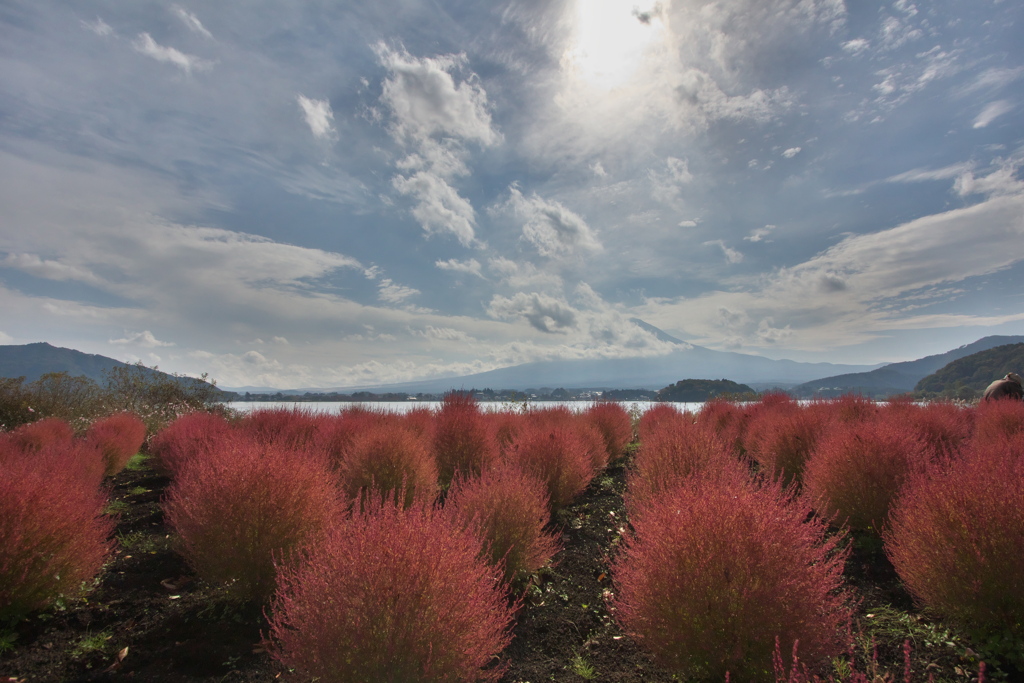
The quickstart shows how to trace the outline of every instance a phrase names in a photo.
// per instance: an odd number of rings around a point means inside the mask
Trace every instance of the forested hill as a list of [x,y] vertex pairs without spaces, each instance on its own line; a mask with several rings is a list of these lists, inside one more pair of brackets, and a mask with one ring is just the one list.
[[666,402],[703,402],[719,396],[734,398],[746,395],[755,397],[756,393],[750,386],[723,379],[719,380],[687,379],[675,383],[658,391],[656,400]]
[[107,373],[116,368],[126,367],[130,365],[111,358],[94,354],[89,354],[72,349],[57,347],[44,342],[21,345],[0,345],[0,377],[16,378],[24,377],[27,382],[37,381],[43,374],[65,372],[71,376],[84,376],[98,384],[102,384]]
[[1024,375],[1024,342],[1000,346],[955,360],[934,373],[920,380],[915,388],[915,394],[927,397],[934,397],[968,399],[978,398],[991,382],[1004,376],[1010,371]]

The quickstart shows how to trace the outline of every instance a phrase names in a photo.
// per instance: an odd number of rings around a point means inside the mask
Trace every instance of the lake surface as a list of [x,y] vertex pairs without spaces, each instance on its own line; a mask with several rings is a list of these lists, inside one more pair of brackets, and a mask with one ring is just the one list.
[[[280,401],[250,402],[237,401],[224,403],[226,406],[241,413],[245,413],[261,409],[296,409],[333,414],[337,414],[349,408],[359,406],[371,409],[399,413],[405,413],[418,408],[428,408],[435,411],[440,409],[442,401],[336,402],[302,402]],[[540,410],[562,406],[567,407],[576,412],[583,411],[593,405],[594,401],[535,401],[529,403],[530,408]],[[521,410],[524,403],[502,402],[478,402],[481,411]],[[659,403],[650,401],[619,401],[620,405],[629,411],[634,410],[642,413]],[[704,403],[667,403],[681,411],[698,412]]]

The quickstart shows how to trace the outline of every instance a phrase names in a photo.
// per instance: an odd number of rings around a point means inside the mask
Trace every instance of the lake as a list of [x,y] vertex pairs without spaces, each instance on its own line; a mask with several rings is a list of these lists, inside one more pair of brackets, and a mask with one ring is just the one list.
[[[428,408],[435,411],[440,409],[442,401],[347,402],[305,402],[275,401],[253,402],[236,401],[224,403],[227,407],[242,413],[260,409],[297,408],[303,410],[333,414],[337,414],[348,408],[359,406],[375,410],[400,413],[405,413],[418,408]],[[565,406],[576,412],[585,410],[595,403],[591,401],[538,401],[529,403],[531,408],[541,409]],[[522,403],[496,402],[478,402],[481,410],[488,411],[521,409]],[[627,411],[634,410],[642,413],[658,403],[650,401],[619,401]],[[697,412],[704,404],[696,401],[696,403],[668,403],[681,411]]]

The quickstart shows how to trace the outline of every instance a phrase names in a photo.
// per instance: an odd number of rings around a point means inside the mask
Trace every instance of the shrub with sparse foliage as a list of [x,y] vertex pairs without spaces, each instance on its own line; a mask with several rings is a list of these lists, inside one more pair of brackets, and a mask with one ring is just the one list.
[[445,511],[461,527],[470,529],[485,541],[485,556],[491,564],[502,568],[505,581],[511,584],[519,583],[529,575],[547,564],[558,549],[557,538],[544,530],[550,516],[550,509],[543,482],[522,472],[516,467],[505,464],[486,471],[480,477],[454,480],[445,502]]
[[728,674],[736,681],[772,680],[772,658],[777,638],[787,652],[798,639],[803,659],[816,668],[843,651],[852,612],[841,580],[845,555],[837,548],[838,538],[826,536],[826,524],[811,516],[807,503],[787,495],[777,481],[763,485],[739,482],[728,484],[695,477],[675,489],[646,502],[611,569],[617,591],[613,603],[615,618],[660,664],[687,677],[721,680]]
[[319,680],[341,683],[389,682],[394,683],[433,683],[439,681],[497,681],[504,671],[492,665],[495,657],[509,642],[514,605],[510,606],[495,576],[495,570],[481,558],[482,543],[475,535],[456,526],[429,505],[417,504],[407,509],[377,500],[331,534],[328,540],[305,551],[302,561],[283,567],[270,618],[270,641],[272,653],[281,662]]
[[275,561],[283,561],[293,552],[310,543],[317,543],[338,520],[341,510],[335,481],[321,461],[271,445],[261,445],[249,440],[223,442],[210,457],[192,460],[180,470],[164,501],[165,520],[178,536],[178,550],[201,578],[212,583],[224,585],[239,600],[264,601],[274,591],[276,574]]

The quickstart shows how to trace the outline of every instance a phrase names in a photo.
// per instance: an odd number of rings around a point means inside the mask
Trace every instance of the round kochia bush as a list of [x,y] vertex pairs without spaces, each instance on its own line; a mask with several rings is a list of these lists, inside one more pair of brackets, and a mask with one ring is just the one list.
[[689,677],[723,680],[727,672],[737,681],[772,680],[772,659],[777,637],[784,653],[798,640],[800,657],[811,666],[820,665],[843,651],[852,614],[841,582],[845,554],[837,549],[838,538],[826,536],[826,525],[809,515],[809,506],[800,499],[790,498],[777,482],[761,485],[737,481],[729,483],[694,477],[678,487],[646,502],[612,567],[617,594],[613,602],[615,618],[662,665]]
[[416,683],[421,682],[499,680],[501,668],[486,668],[509,641],[514,605],[510,607],[492,567],[481,558],[482,542],[472,533],[460,528],[431,506],[419,503],[407,509],[377,500],[358,512],[323,542],[304,551],[302,561],[282,567],[270,620],[271,650],[279,661],[321,681],[337,683]]
[[173,477],[193,459],[206,459],[232,437],[239,438],[226,419],[220,415],[202,411],[197,411],[180,416],[155,435],[150,441],[150,449],[155,457],[154,462],[155,468],[167,475]]
[[633,431],[632,420],[629,414],[619,402],[603,401],[596,403],[587,410],[585,415],[597,428],[604,439],[607,456],[607,462],[612,462],[623,456],[626,447],[633,438]]
[[60,467],[50,467],[55,461],[40,462],[21,458],[8,461],[0,469],[0,622],[17,619],[32,611],[46,606],[59,596],[74,597],[81,593],[84,584],[99,572],[110,550],[109,537],[113,530],[113,522],[101,514],[106,501],[96,482]]
[[113,476],[122,470],[128,462],[141,448],[145,441],[147,429],[145,423],[136,415],[129,413],[117,413],[93,422],[88,429],[86,436],[87,441],[95,445],[103,455],[106,476]]
[[200,577],[209,582],[225,585],[234,596],[242,600],[264,600],[274,591],[276,572],[274,563],[306,544],[318,541],[342,514],[335,481],[322,461],[272,445],[262,445],[246,439],[225,444],[208,458],[192,460],[179,472],[164,501],[165,519],[179,536],[179,551]]
[[886,521],[891,503],[911,474],[927,467],[932,451],[916,431],[908,428],[905,421],[897,421],[898,415],[890,413],[857,423],[837,421],[819,441],[804,469],[804,489],[814,503],[815,509],[827,518],[856,530],[879,532]]
[[482,415],[472,395],[454,392],[445,395],[442,406],[434,420],[432,447],[433,456],[437,464],[440,486],[447,487],[456,473],[466,476],[478,475],[498,457],[498,443],[491,422]]
[[517,583],[549,562],[558,549],[557,537],[544,531],[551,513],[543,482],[520,471],[517,467],[506,464],[484,472],[479,478],[454,479],[445,503],[445,511],[460,526],[475,531],[485,542],[485,557],[491,564],[502,568],[505,582]]
[[426,441],[398,419],[376,420],[354,437],[347,454],[336,466],[342,491],[349,500],[361,499],[371,492],[375,495],[387,495],[395,499],[401,497],[404,505],[409,506],[417,498],[432,502],[438,491],[437,466]]
[[902,581],[920,604],[957,622],[996,644],[999,654],[1012,658],[1016,667],[1024,667],[1024,493],[1024,454],[1012,444],[996,442],[967,451],[959,458],[912,478],[890,512],[891,525],[885,534],[886,551]]
[[557,510],[566,506],[589,485],[595,474],[593,448],[595,443],[570,420],[564,423],[548,422],[548,415],[543,419],[528,419],[516,436],[507,459],[523,470],[544,482],[552,509]]

